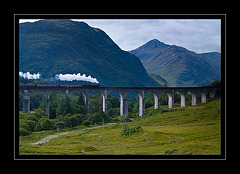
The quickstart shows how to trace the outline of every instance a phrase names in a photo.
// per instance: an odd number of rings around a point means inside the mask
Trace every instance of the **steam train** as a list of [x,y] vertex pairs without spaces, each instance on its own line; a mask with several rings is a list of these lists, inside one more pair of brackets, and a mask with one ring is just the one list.
[[31,87],[46,88],[72,88],[87,87],[100,87],[100,85],[98,84],[89,84],[85,85],[79,84],[75,85],[77,84],[20,84],[19,87]]

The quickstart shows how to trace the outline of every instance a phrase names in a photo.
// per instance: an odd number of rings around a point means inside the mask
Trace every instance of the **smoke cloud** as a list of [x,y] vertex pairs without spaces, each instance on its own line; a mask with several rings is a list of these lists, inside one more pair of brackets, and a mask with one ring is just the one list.
[[35,73],[33,74],[28,73],[30,72],[24,73],[20,71],[19,74],[19,76],[24,78],[27,79],[40,79],[40,76],[39,71],[36,75]]
[[76,74],[59,74],[55,75],[55,78],[60,80],[63,81],[71,81],[75,80],[80,81],[87,81],[93,83],[99,83],[97,79],[96,78],[92,78],[89,74],[89,76],[84,75],[86,74],[81,75],[80,73]]
[[[55,75],[55,78],[52,77],[51,79],[53,80],[70,81],[75,81],[73,80],[82,81],[87,81],[93,83],[99,83],[99,82],[96,78],[92,78],[89,74],[89,76],[84,75],[86,74],[81,75],[80,73],[76,74],[59,74]],[[28,73],[30,72],[24,73],[20,71],[19,74],[19,76],[24,78],[27,79],[40,79],[41,74],[38,72],[36,75],[35,73],[33,74]],[[44,79],[42,80],[46,80],[48,79]]]

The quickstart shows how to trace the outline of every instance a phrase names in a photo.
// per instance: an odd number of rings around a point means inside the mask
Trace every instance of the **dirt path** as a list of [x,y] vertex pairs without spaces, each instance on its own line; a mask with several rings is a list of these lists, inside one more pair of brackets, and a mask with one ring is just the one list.
[[[92,127],[78,130],[72,131],[61,133],[60,132],[59,136],[67,134],[81,131],[86,130],[99,128],[108,126],[116,124],[117,123],[111,123],[107,124],[103,126]],[[54,135],[46,138],[42,140],[35,143],[32,144],[41,144],[46,142],[56,137],[58,137],[58,133],[57,135]]]

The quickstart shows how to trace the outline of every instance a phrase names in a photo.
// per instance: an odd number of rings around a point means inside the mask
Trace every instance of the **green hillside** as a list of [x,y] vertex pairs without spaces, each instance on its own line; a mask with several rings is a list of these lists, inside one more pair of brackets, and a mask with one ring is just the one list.
[[[154,110],[153,107],[146,109],[146,116],[138,120],[134,120],[133,122],[121,123],[104,128],[92,129],[60,136],[59,143],[57,138],[51,140],[45,143],[41,146],[33,145],[29,140],[29,136],[21,137],[19,142],[22,146],[19,149],[20,155],[221,155],[221,99],[217,99],[205,104],[200,104],[194,107],[190,106],[183,108],[176,104],[176,108],[169,109],[165,106],[161,106],[161,109]],[[34,133],[43,139],[39,134],[46,134],[46,131],[42,132]],[[36,143],[39,139],[32,137]]]
[[74,74],[81,73],[81,75],[86,74],[86,77],[90,75],[98,80],[101,86],[151,86],[155,87],[160,85],[149,77],[139,59],[134,55],[120,49],[106,33],[100,29],[94,28],[83,22],[79,22],[68,20],[42,20],[32,23],[21,23],[19,26],[19,71],[34,73],[40,72],[42,79],[49,79],[54,78],[56,74]]

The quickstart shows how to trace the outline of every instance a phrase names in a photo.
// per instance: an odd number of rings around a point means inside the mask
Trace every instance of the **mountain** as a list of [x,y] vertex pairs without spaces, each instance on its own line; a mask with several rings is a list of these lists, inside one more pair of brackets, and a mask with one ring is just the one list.
[[217,52],[211,52],[207,53],[204,53],[198,54],[201,58],[209,64],[215,67],[220,70],[221,70],[221,54]]
[[43,78],[50,78],[60,73],[63,74],[70,73],[68,74],[78,73],[90,75],[98,80],[101,86],[159,86],[159,84],[147,75],[146,71],[138,58],[134,55],[120,49],[105,32],[100,29],[91,27],[87,24],[83,22],[72,21],[66,19],[56,20],[50,19],[52,20],[42,20],[32,23],[23,23],[19,24],[19,71],[26,72],[35,73],[39,72]]
[[158,55],[160,50],[161,50],[169,46],[170,45],[164,44],[164,43],[157,40],[158,39],[154,39],[150,41],[138,48],[134,50],[130,51],[131,53],[136,54],[137,54],[137,55],[141,61],[144,61],[148,59],[154,55]]
[[[139,57],[144,66],[148,73],[159,75],[166,80],[169,84],[169,86],[200,86],[209,84],[214,81],[221,79],[221,71],[219,68],[221,61],[221,56],[219,57],[214,53],[197,54],[182,47],[174,45],[168,45],[161,42],[156,39],[154,39],[141,46],[134,50],[130,51],[130,53],[134,54]],[[214,60],[210,59],[215,56]],[[217,64],[214,66],[212,65]]]

